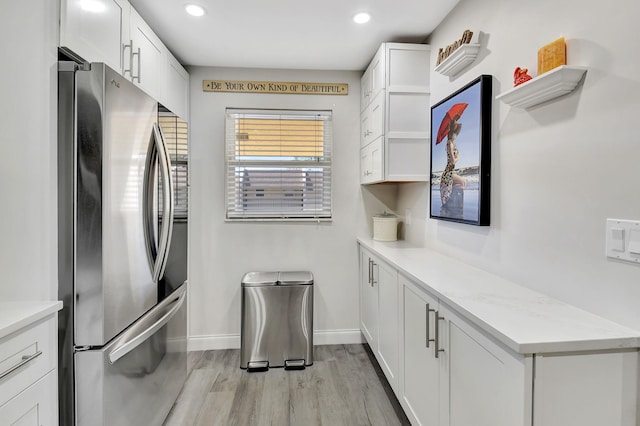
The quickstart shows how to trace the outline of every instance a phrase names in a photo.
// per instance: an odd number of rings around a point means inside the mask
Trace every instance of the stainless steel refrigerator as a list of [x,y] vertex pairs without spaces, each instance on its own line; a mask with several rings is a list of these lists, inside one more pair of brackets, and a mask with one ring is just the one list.
[[59,317],[59,392],[61,425],[161,425],[176,399],[186,379],[186,292],[187,230],[186,214],[175,215],[176,192],[170,158],[158,121],[158,103],[117,72],[100,63],[82,64],[62,60],[59,64],[58,145],[59,297],[65,303]]

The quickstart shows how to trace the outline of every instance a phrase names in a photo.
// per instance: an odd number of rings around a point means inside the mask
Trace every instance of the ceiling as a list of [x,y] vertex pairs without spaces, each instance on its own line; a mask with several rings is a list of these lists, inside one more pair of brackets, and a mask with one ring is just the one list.
[[[203,6],[208,13],[199,18],[188,15],[183,8],[190,0],[131,0],[129,1],[183,65],[203,66],[328,70],[364,70],[380,44],[387,41],[404,42],[422,42],[458,2],[458,0],[326,0],[314,3],[303,0],[197,0],[190,2]],[[355,14],[364,11],[371,13],[371,20],[365,24],[355,24],[352,19]]]

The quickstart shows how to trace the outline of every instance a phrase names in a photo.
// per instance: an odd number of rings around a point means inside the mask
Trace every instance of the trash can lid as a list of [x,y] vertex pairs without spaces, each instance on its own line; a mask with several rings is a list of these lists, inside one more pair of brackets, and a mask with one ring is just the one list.
[[278,277],[278,285],[313,285],[313,274],[309,271],[280,271]]
[[248,272],[244,274],[241,283],[242,287],[251,287],[262,286],[277,285],[278,277],[278,272]]

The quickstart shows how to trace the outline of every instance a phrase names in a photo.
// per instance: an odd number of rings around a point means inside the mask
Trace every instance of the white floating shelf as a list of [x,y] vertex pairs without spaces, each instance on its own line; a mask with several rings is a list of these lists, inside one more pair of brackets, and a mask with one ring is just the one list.
[[534,78],[497,96],[496,99],[514,107],[525,108],[525,109],[564,95],[573,91],[586,73],[588,67],[578,66],[571,66],[563,65]]
[[478,54],[480,48],[480,44],[462,44],[442,62],[435,67],[435,71],[446,76],[452,77],[460,73],[461,71],[475,60]]

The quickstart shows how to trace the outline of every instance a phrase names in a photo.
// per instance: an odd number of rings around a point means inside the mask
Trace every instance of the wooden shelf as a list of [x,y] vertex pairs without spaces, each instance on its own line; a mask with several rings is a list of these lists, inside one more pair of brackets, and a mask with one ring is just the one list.
[[573,91],[582,79],[587,70],[587,67],[579,66],[571,66],[563,65],[545,73],[519,86],[513,88],[495,97],[510,106],[526,109],[569,93]]
[[445,60],[435,67],[435,71],[446,76],[452,77],[460,73],[461,71],[475,60],[478,54],[480,48],[480,44],[463,44],[447,57]]

